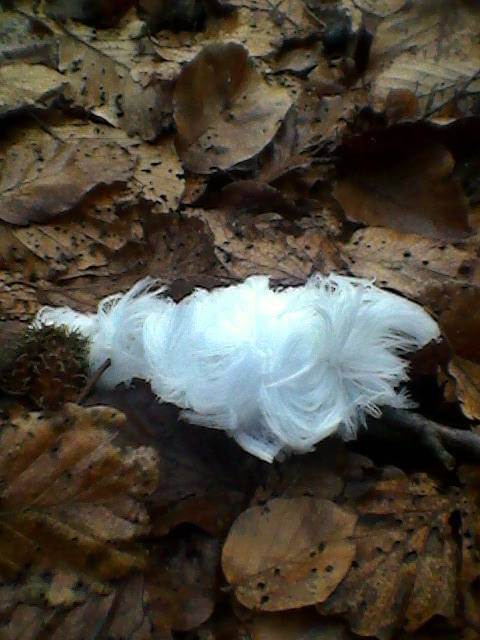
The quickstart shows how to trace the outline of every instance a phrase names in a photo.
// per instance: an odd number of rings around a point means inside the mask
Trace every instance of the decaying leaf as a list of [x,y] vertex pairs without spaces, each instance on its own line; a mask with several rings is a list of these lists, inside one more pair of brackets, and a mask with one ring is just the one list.
[[296,608],[325,601],[345,576],[355,555],[355,543],[351,540],[357,518],[352,512],[342,509],[329,500],[304,497],[288,499],[280,498],[269,501],[262,507],[253,507],[242,513],[233,524],[223,548],[222,565],[226,578],[235,590],[235,595],[242,604],[250,608],[274,611]]
[[122,0],[113,2],[112,0],[101,0],[98,2],[92,3],[81,0],[46,0],[46,12],[51,17],[63,21],[67,19],[73,19],[103,27],[105,27],[117,22],[125,11],[133,4],[133,0]]
[[178,135],[178,145],[181,158],[187,168],[198,173],[209,173],[219,169],[227,169],[258,154],[272,140],[292,102],[284,89],[266,81],[255,69],[246,49],[237,43],[207,45],[182,71],[176,85],[174,95],[174,112]]
[[268,273],[274,281],[289,282],[293,284],[300,282],[316,271],[327,272],[341,268],[342,260],[331,240],[315,226],[304,230],[296,229],[289,232],[285,230],[284,222],[278,214],[267,214],[254,217],[247,215],[242,217],[237,213],[230,214],[221,210],[202,211],[198,209],[193,211],[192,215],[199,216],[205,221],[213,234],[215,253],[224,270],[236,279],[259,273]]
[[149,600],[151,616],[156,629],[168,632],[172,629],[186,631],[198,626],[207,620],[213,612],[216,598],[217,574],[220,551],[218,541],[200,533],[196,533],[184,539],[172,536],[154,550],[155,560],[151,565],[146,581],[146,591]]
[[25,138],[16,144],[6,145],[2,153],[2,173],[0,177],[0,218],[12,224],[24,225],[31,221],[42,222],[69,211],[78,204],[91,192],[100,186],[127,182],[133,171],[133,161],[119,145],[112,142],[104,143],[91,140],[82,144],[64,143],[46,134],[39,144],[31,143]]
[[[148,531],[148,517],[142,502],[155,488],[158,479],[154,452],[146,447],[123,452],[111,443],[124,419],[120,413],[109,408],[84,409],[74,405],[66,405],[62,411],[50,417],[35,413],[17,416],[2,425],[0,464],[2,514],[0,518],[0,569],[4,582],[14,579],[24,572],[24,592],[31,591],[32,602],[41,596],[54,606],[71,604],[83,600],[88,593],[108,593],[108,581],[145,567],[146,554],[135,544],[135,538]],[[13,582],[9,588],[13,599],[19,591]],[[44,571],[55,577],[47,580],[41,578]],[[75,586],[80,579],[83,586],[79,590]]]
[[65,84],[63,76],[54,70],[42,65],[31,65],[24,63],[18,62],[0,67],[0,117],[4,116],[28,107],[45,108],[49,106],[49,101],[59,93]]
[[468,219],[468,202],[459,184],[452,175],[454,161],[447,149],[436,143],[423,145],[410,150],[397,143],[392,145],[387,143],[386,147],[375,151],[375,147],[365,155],[360,156],[345,168],[345,175],[337,184],[335,194],[349,219],[369,225],[389,227],[404,232],[418,234],[448,241],[465,238],[469,230]]
[[354,632],[362,635],[387,636],[401,626],[414,631],[436,615],[453,619],[456,604],[456,550],[450,527],[450,518],[454,508],[454,500],[442,494],[430,479],[422,475],[409,478],[399,470],[387,469],[376,483],[354,503],[360,516],[353,538],[356,543],[356,555],[349,573],[328,601],[321,606],[322,613],[346,615]]
[[249,625],[249,629],[253,640],[295,640],[304,639],[341,640],[347,640],[350,636],[342,624],[323,621],[319,615],[308,609],[298,611],[292,611],[281,613],[256,615]]
[[120,437],[128,444],[138,443],[155,448],[158,452],[160,478],[158,490],[148,499],[153,531],[156,535],[164,535],[180,524],[193,524],[212,535],[226,532],[236,517],[247,503],[256,483],[262,479],[265,465],[237,448],[234,442],[216,430],[203,430],[179,420],[177,409],[171,405],[159,404],[148,385],[138,382],[127,389],[97,392],[92,401],[111,405],[121,410],[126,415],[127,420]]
[[[265,272],[275,285],[299,284],[315,272],[359,275],[419,302],[440,321],[444,341],[413,362],[409,391],[425,410],[465,427],[452,403],[457,399],[466,419],[480,420],[478,175],[479,7],[470,0],[335,0],[206,0],[150,1],[15,0],[0,15],[0,115],[4,129],[0,174],[0,321],[0,351],[44,303],[93,310],[101,297],[126,289],[148,273],[168,286],[168,293],[177,301],[200,285],[209,288]],[[136,381],[131,387],[93,394],[90,400],[124,410],[127,419],[108,407],[85,409],[67,404],[55,414],[31,414],[3,394],[0,436],[0,638],[7,640],[171,640],[176,636],[191,640],[349,640],[360,636],[391,640],[475,640],[480,629],[479,480],[474,466],[428,476],[422,452],[373,444],[375,462],[355,452],[371,446],[368,435],[348,447],[332,438],[314,453],[269,466],[247,455],[222,433],[182,423],[174,406],[159,404],[146,384]],[[34,367],[40,397],[61,404],[79,389],[60,385],[76,375],[69,356],[47,340],[48,358],[20,360],[12,368],[20,392]]]
[[479,525],[480,519],[479,515],[480,502],[479,497],[480,481],[478,467],[464,466],[459,471],[461,482],[458,494],[459,508],[461,515],[461,523],[460,527],[462,560],[460,579],[464,602],[466,617],[473,629],[477,630],[480,621],[479,612],[479,602],[478,585],[480,573],[480,555],[479,544],[480,536]]
[[473,420],[480,418],[480,351],[475,337],[478,333],[480,319],[478,305],[480,297],[477,287],[463,288],[450,286],[445,297],[448,302],[448,306],[444,304],[439,320],[451,347],[453,352],[453,357],[449,365],[448,370],[455,380],[456,394],[466,417]]
[[[345,247],[345,254],[349,260],[349,268],[353,274],[360,277],[375,278],[378,285],[390,287],[404,295],[423,302],[433,303],[438,297],[438,293],[453,280],[461,285],[480,284],[480,272],[469,251],[465,248],[419,235],[400,232],[392,229],[369,227],[355,232]],[[436,290],[436,295],[428,296],[429,290]]]
[[[17,61],[20,62],[47,65],[53,69],[56,61],[56,45],[52,30],[34,16],[30,16],[21,11],[6,10],[0,13],[0,63],[5,64]],[[30,72],[35,74],[34,69]]]
[[455,392],[464,414],[468,418],[472,420],[478,420],[480,417],[480,363],[467,359],[462,358],[458,356],[454,356],[448,366],[448,373],[455,379]]
[[[69,81],[69,88],[65,95],[75,104],[98,116],[113,126],[122,128],[130,134],[138,134],[143,140],[153,140],[166,128],[170,125],[172,109],[170,81],[154,76],[145,86],[133,79],[130,67],[116,60],[95,47],[95,36],[91,41],[85,40],[78,36],[67,34],[60,37],[59,54],[59,69]],[[135,33],[125,34],[126,39],[135,39]]]
[[420,0],[412,4],[405,2],[398,6],[381,22],[376,32],[371,53],[374,78],[372,90],[374,100],[381,103],[391,90],[408,89],[419,99],[423,116],[430,117],[455,97],[462,93],[474,95],[480,91],[480,79],[478,73],[478,61],[480,54],[478,43],[480,13],[475,5],[458,0],[448,1]]

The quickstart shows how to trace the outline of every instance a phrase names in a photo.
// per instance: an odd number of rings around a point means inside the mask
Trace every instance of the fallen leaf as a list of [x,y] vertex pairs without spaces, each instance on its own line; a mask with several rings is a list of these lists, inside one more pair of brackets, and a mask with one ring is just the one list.
[[[348,243],[344,247],[344,253],[349,262],[349,269],[356,277],[375,278],[377,285],[391,288],[406,296],[425,303],[438,303],[438,292],[453,282],[463,285],[480,285],[480,271],[472,257],[471,252],[462,247],[419,235],[399,232],[393,229],[372,227],[355,231]],[[439,311],[443,304],[435,304],[434,308]],[[429,291],[436,291],[434,295],[429,295]]]
[[421,0],[414,4],[404,3],[383,20],[376,31],[371,53],[373,83],[372,96],[375,103],[380,106],[391,90],[406,89],[412,92],[420,103],[420,115],[430,118],[447,103],[462,94],[478,95],[480,84],[477,61],[480,55],[478,43],[480,13],[475,5],[456,0],[452,2]]
[[128,418],[120,436],[128,445],[139,444],[153,447],[158,451],[160,479],[158,490],[148,499],[153,531],[156,535],[165,535],[176,525],[190,523],[213,535],[225,532],[247,503],[256,484],[262,480],[265,465],[242,451],[232,440],[216,430],[204,429],[179,421],[178,410],[172,405],[160,404],[146,383],[137,382],[129,388],[110,391],[97,391],[90,401],[97,403],[108,404],[122,411]]
[[187,631],[200,625],[210,617],[214,609],[216,598],[217,574],[220,550],[218,541],[198,532],[180,539],[178,535],[172,536],[154,549],[155,558],[146,577],[145,589],[149,604],[149,612],[156,629]]
[[[90,123],[83,120],[67,118],[63,116],[54,115],[45,122],[53,134],[65,142],[83,144],[93,138],[104,143],[114,143],[120,145],[131,157],[134,163],[134,170],[128,185],[133,201],[140,199],[155,203],[155,210],[164,213],[176,210],[182,197],[185,187],[185,178],[182,166],[175,148],[173,135],[162,136],[153,143],[144,142],[140,138],[126,134],[122,131],[100,123]],[[30,129],[28,137],[36,137],[35,132]],[[114,199],[124,199],[123,195]]]
[[461,542],[461,568],[460,579],[467,624],[477,631],[480,620],[479,615],[479,603],[478,584],[480,576],[480,552],[479,543],[480,539],[479,522],[479,494],[480,482],[478,468],[471,466],[462,466],[459,471],[461,483],[458,492],[459,509],[461,514],[460,530]]
[[249,215],[242,218],[236,211],[233,215],[221,210],[209,210],[193,209],[191,215],[205,220],[212,234],[215,253],[226,274],[235,279],[242,279],[252,274],[266,273],[270,275],[273,282],[296,284],[302,282],[315,272],[327,273],[341,268],[342,258],[333,242],[317,226],[302,228],[285,232],[285,223],[278,214],[265,214],[253,217]]
[[458,240],[466,237],[469,230],[468,219],[468,203],[459,183],[452,175],[454,160],[446,148],[436,143],[427,143],[419,147],[411,149],[401,141],[397,141],[377,150],[370,142],[370,152],[352,159],[344,168],[344,177],[340,178],[335,189],[335,196],[343,208],[348,219],[368,225],[389,227],[403,232],[414,233],[444,240]]
[[[71,100],[74,105],[81,107],[101,118],[113,126],[123,128],[129,135],[138,134],[143,140],[152,140],[169,127],[172,120],[171,79],[164,80],[157,75],[153,76],[146,86],[134,80],[132,70],[133,64],[120,63],[96,47],[96,35],[89,38],[81,31],[79,35],[67,33],[59,37],[59,68],[69,83],[69,89],[65,92],[66,98]],[[135,34],[124,34],[125,40],[134,40]]]
[[355,6],[364,11],[380,17],[386,17],[394,14],[404,7],[406,0],[355,0]]
[[72,19],[103,27],[109,26],[117,22],[125,11],[133,4],[133,0],[101,0],[95,3],[86,3],[82,0],[46,0],[46,13],[51,17],[61,21]]
[[183,163],[189,170],[199,173],[210,173],[218,169],[227,169],[258,154],[270,141],[278,129],[291,104],[288,94],[283,88],[267,82],[255,69],[246,49],[237,43],[207,45],[182,71],[176,85],[174,95],[174,114],[178,135],[178,148]]
[[266,611],[278,611],[306,606],[325,601],[345,576],[355,555],[355,543],[351,539],[357,518],[353,513],[337,506],[329,500],[303,497],[290,499],[273,499],[261,507],[253,507],[243,512],[234,523],[225,542],[222,555],[222,567],[229,584],[234,588],[237,599],[245,606]]
[[29,143],[27,139],[5,146],[2,153],[3,169],[0,184],[0,218],[12,224],[24,225],[32,221],[42,222],[69,211],[78,204],[90,193],[102,185],[126,183],[133,171],[133,162],[126,152],[118,145],[112,142],[104,143],[91,140],[80,145],[71,143],[63,143],[45,133],[40,145]]
[[448,340],[453,353],[453,357],[448,367],[449,372],[455,380],[456,394],[465,416],[472,420],[480,418],[480,350],[474,337],[478,334],[480,318],[478,311],[478,304],[480,293],[476,287],[464,288],[456,286],[451,286],[444,297],[444,302],[439,319],[439,323],[443,330]]
[[206,17],[205,5],[197,0],[180,0],[175,3],[171,3],[167,0],[140,0],[139,5],[140,13],[142,17],[147,23],[153,34],[161,29],[170,29],[175,32],[182,31],[195,31],[201,29]]
[[163,59],[183,63],[191,61],[199,52],[203,46],[221,42],[237,43],[246,47],[251,57],[268,58],[282,50],[284,46],[309,37],[315,37],[318,27],[301,0],[280,0],[274,4],[266,0],[255,0],[254,2],[246,1],[228,3],[218,11],[211,12],[208,16],[201,32],[163,30],[155,34],[156,50]]
[[43,64],[54,69],[56,62],[56,43],[51,29],[34,16],[30,16],[20,11],[3,10],[0,14],[0,63],[5,64],[10,64],[15,61],[34,64]]
[[25,282],[23,272],[0,270],[0,320],[30,321],[32,317],[39,309],[41,305],[38,299],[36,289],[32,285]]
[[[31,592],[32,603],[40,596],[52,606],[69,605],[84,600],[88,593],[109,593],[108,581],[145,568],[146,553],[136,544],[136,538],[149,531],[149,519],[142,501],[155,489],[158,481],[155,455],[152,449],[139,448],[123,452],[110,442],[125,419],[120,413],[109,408],[84,409],[68,403],[62,411],[49,417],[34,413],[19,416],[4,424],[1,434],[0,475],[2,514],[0,520],[0,545],[3,549],[0,570],[4,583],[3,590],[14,598],[21,587],[9,582],[22,574],[23,592]],[[74,587],[80,580],[81,588]]]
[[298,611],[291,611],[272,614],[264,614],[255,616],[252,622],[248,625],[252,640],[314,640],[318,639],[327,640],[346,640],[350,637],[343,625],[322,620],[318,615],[308,609]]
[[353,632],[366,636],[390,637],[395,630],[403,626],[410,631],[415,631],[436,615],[454,619],[456,603],[456,544],[451,534],[450,518],[456,504],[451,496],[443,495],[433,481],[424,474],[409,477],[396,468],[386,468],[372,487],[372,471],[369,472],[367,490],[360,493],[361,479],[357,477],[345,488],[346,495],[352,492],[350,503],[358,513],[359,519],[352,538],[356,545],[356,554],[348,574],[327,601],[318,608],[322,614],[345,615]]
[[448,373],[455,379],[455,391],[456,397],[460,403],[464,415],[471,420],[476,420],[480,419],[480,363],[465,359],[458,356],[454,356],[448,366]]
[[0,117],[34,106],[38,108],[48,108],[50,100],[60,93],[65,84],[63,76],[54,70],[42,65],[31,65],[24,63],[18,62],[0,67]]

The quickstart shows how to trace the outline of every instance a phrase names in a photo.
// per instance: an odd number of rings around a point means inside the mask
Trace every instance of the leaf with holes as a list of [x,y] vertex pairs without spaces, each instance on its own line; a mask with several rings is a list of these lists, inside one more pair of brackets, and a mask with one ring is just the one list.
[[145,82],[134,74],[133,69],[137,43],[144,25],[138,21],[133,24],[134,31],[129,31],[131,24],[127,23],[125,32],[121,31],[117,33],[114,41],[108,48],[108,40],[103,43],[105,50],[101,50],[95,33],[78,27],[78,33],[64,33],[59,39],[59,69],[70,83],[65,95],[75,105],[83,108],[115,127],[124,129],[128,134],[137,134],[144,140],[153,140],[172,124],[172,81],[169,68],[166,78],[159,74],[151,74]]
[[4,142],[0,158],[3,166],[0,178],[0,218],[11,224],[24,225],[32,221],[39,222],[46,221],[71,210],[83,200],[87,195],[103,185],[112,185],[127,182],[133,171],[133,160],[121,147],[113,142],[104,143],[93,140],[85,141],[81,144],[63,142],[45,134],[40,140],[40,145],[24,136],[10,144]]
[[245,48],[237,43],[208,44],[182,71],[176,85],[174,95],[174,113],[178,134],[178,146],[181,158],[187,168],[198,173],[210,173],[218,168],[227,169],[258,154],[272,139],[291,105],[291,100],[285,88],[267,82],[254,67]]
[[423,474],[410,477],[392,467],[379,472],[378,480],[372,484],[374,470],[364,477],[365,491],[359,492],[362,482],[358,476],[345,488],[345,495],[360,496],[349,500],[360,516],[352,538],[356,543],[356,553],[349,573],[328,600],[318,608],[322,614],[344,615],[355,633],[368,636],[387,637],[402,626],[413,632],[436,615],[452,619],[455,613],[457,568],[456,544],[451,531],[450,518],[455,508],[455,498],[441,493],[433,480]]
[[[111,443],[124,419],[122,414],[109,408],[99,407],[85,409],[68,403],[62,411],[49,417],[36,413],[20,415],[4,422],[0,436],[0,550],[0,574],[5,585],[21,575],[25,592],[30,590],[32,599],[41,597],[53,606],[69,605],[85,598],[88,593],[109,593],[108,581],[145,568],[146,555],[135,539],[149,531],[149,520],[143,501],[157,486],[157,471],[155,454],[152,449],[140,448],[122,451]],[[15,581],[9,587],[12,598],[17,596]],[[42,576],[46,571],[50,577],[46,584]],[[74,587],[79,581],[84,585],[81,589]]]
[[235,595],[244,606],[267,611],[278,611],[306,606],[326,600],[348,572],[356,551],[356,546],[352,538],[357,518],[352,512],[339,507],[329,500],[303,497],[290,499],[274,499],[259,507],[253,507],[242,513],[233,524],[223,548],[222,565],[226,578],[235,591]]

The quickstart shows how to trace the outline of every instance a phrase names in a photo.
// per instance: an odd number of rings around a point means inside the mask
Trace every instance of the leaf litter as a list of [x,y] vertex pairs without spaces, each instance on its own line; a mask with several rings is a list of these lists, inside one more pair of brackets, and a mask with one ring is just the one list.
[[[426,306],[439,320],[445,342],[412,360],[412,393],[425,413],[461,433],[477,434],[480,405],[478,214],[480,183],[478,170],[480,63],[478,6],[468,1],[335,0],[200,0],[85,3],[17,0],[0,12],[0,137],[0,349],[26,349],[19,336],[40,306],[53,303],[93,311],[98,298],[128,287],[145,274],[154,275],[179,299],[198,286],[212,287],[233,282],[255,273],[269,273],[275,285],[300,284],[313,273],[335,271],[369,278]],[[145,384],[112,392],[95,391],[85,408],[74,403],[86,381],[66,347],[45,337],[45,350],[19,359],[8,384],[2,381],[0,479],[0,636],[6,638],[267,640],[315,637],[348,640],[358,636],[407,640],[451,637],[473,640],[479,634],[479,470],[467,456],[450,472],[436,467],[421,449],[395,448],[362,435],[358,444],[325,443],[317,452],[270,468],[240,451],[220,433],[199,430],[180,421],[175,407],[159,405]],[[22,370],[26,358],[37,364]]]

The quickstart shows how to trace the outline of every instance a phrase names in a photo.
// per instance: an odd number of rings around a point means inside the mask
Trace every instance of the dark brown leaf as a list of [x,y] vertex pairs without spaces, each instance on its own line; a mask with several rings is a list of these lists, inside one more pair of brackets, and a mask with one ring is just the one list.
[[209,173],[219,169],[227,169],[258,154],[272,139],[291,105],[291,101],[286,90],[266,81],[255,69],[246,49],[238,43],[208,45],[183,69],[176,84],[174,96],[174,112],[178,135],[178,146],[181,158],[188,169],[198,173]]
[[420,146],[417,140],[412,148],[389,145],[380,152],[373,151],[359,157],[345,168],[345,175],[336,186],[335,195],[349,219],[369,225],[387,227],[408,233],[414,233],[447,241],[465,238],[469,230],[468,221],[468,203],[459,183],[452,176],[454,161],[448,150],[437,143],[428,143]]

